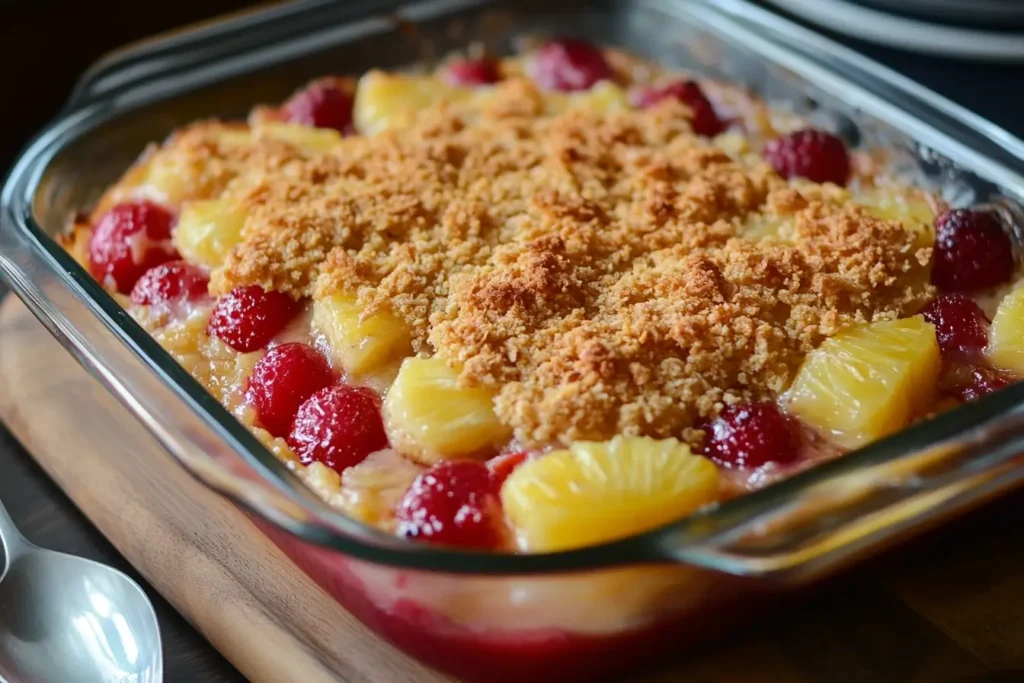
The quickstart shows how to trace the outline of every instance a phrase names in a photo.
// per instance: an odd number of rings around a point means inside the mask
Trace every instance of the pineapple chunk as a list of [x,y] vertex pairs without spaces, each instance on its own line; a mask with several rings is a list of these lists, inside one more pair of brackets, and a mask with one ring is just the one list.
[[[176,143],[173,139],[163,147],[157,149],[127,175],[118,186],[123,189],[131,189],[129,196],[150,198],[160,203],[176,207],[189,200],[210,199],[220,194],[234,174],[231,170],[218,163],[211,163],[211,158],[203,155],[196,155],[190,146]],[[221,148],[242,147],[251,143],[251,133],[245,126],[213,126],[201,131],[201,139],[214,143]],[[183,137],[193,137],[189,132]]]
[[246,147],[252,144],[253,140],[253,135],[252,130],[247,127],[239,126],[222,129],[216,136],[216,140],[218,145],[224,148],[239,148]]
[[[550,91],[541,93],[544,114],[548,116],[558,116],[570,111],[580,110],[602,114],[608,114],[631,109],[627,92],[615,83],[608,81],[602,81],[585,91],[566,93]],[[476,91],[475,96],[476,103],[481,104],[485,103],[491,91],[485,89]]]
[[219,199],[213,200],[195,201],[187,204],[181,214],[172,236],[173,245],[188,261],[214,268],[221,266],[232,248],[241,241],[241,233],[246,217],[246,211],[229,200]]
[[506,515],[516,530],[521,548],[533,552],[557,551],[609,541],[646,531],[680,518],[717,499],[719,488],[719,471],[707,458],[692,454],[688,446],[674,439],[655,440],[650,438],[618,436],[608,442],[576,442],[569,449],[556,451],[524,463],[513,472],[502,487],[501,496]]
[[581,109],[606,114],[630,109],[627,93],[619,86],[609,81],[601,81],[588,90],[566,94],[554,92],[544,93],[546,114],[557,115],[572,110]]
[[726,132],[718,135],[713,141],[714,145],[727,153],[731,157],[735,159],[740,159],[751,152],[750,143],[747,136],[738,132]]
[[197,309],[185,318],[173,320],[165,325],[160,325],[159,319],[140,317],[139,321],[162,347],[215,397],[232,411],[244,405],[246,381],[254,366],[263,355],[262,351],[250,353],[238,353],[217,338],[208,336],[205,332],[209,318],[209,310]]
[[191,160],[171,150],[160,150],[146,165],[146,172],[139,185],[140,192],[145,196],[150,197],[158,202],[174,206],[201,193],[201,181],[202,169],[195,160]]
[[789,412],[813,428],[830,437],[842,447],[855,448],[899,430],[929,405],[935,390],[941,364],[934,326],[926,322],[921,315],[906,319],[878,322],[853,328],[827,340],[807,357],[785,399]]
[[358,83],[355,96],[353,118],[357,130],[364,134],[371,135],[388,129],[405,127],[411,123],[416,112],[442,101],[450,102],[467,99],[473,96],[473,90],[450,86],[434,77],[391,74],[374,69],[361,77]]
[[[356,127],[360,132],[370,135],[389,129],[399,129],[412,124],[416,112],[441,102],[470,102],[475,106],[483,106],[493,95],[493,88],[463,88],[450,85],[432,76],[418,76],[371,71],[360,79],[356,91],[353,116]],[[583,109],[605,113],[630,109],[626,92],[616,84],[604,80],[587,91],[569,94],[559,93],[544,93],[545,112],[549,115],[557,115],[573,109]]]
[[752,213],[744,217],[740,225],[741,234],[744,238],[755,241],[767,238],[774,238],[784,241],[792,241],[795,229],[795,222],[792,216],[781,216],[772,214]]
[[425,470],[391,449],[385,449],[371,454],[362,462],[346,469],[340,478],[342,486],[340,502],[345,511],[368,524],[380,525],[392,519],[401,499],[416,477]]
[[993,318],[989,335],[988,359],[995,367],[1013,372],[1018,375],[1024,375],[1024,287],[1018,287],[1007,294],[1000,303]]
[[313,312],[313,323],[316,329],[325,336],[337,361],[347,372],[357,375],[362,375],[378,369],[390,362],[411,354],[411,337],[405,324],[391,313],[384,311],[364,317],[353,295],[335,294],[314,301]]
[[447,361],[436,357],[428,359],[413,357],[405,360],[384,402],[383,411],[391,443],[404,454],[424,464],[458,456],[465,457],[484,454],[506,442],[511,436],[511,429],[500,422],[493,408],[494,392],[485,388],[467,388],[458,386],[458,372],[448,366]]
[[267,122],[252,128],[257,139],[268,138],[284,142],[294,147],[303,154],[308,156],[325,152],[341,142],[343,136],[337,130],[322,128],[317,128],[296,124],[276,122]]
[[871,215],[884,220],[898,220],[909,230],[913,231],[918,238],[918,247],[928,247],[934,243],[934,229],[935,213],[924,195],[901,195],[879,189],[860,191],[854,201]]

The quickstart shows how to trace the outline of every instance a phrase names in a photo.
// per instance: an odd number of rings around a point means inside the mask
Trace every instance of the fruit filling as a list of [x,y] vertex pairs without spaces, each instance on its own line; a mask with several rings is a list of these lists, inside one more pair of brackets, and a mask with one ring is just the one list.
[[286,294],[272,290],[266,290],[258,285],[244,285],[230,291],[219,297],[210,315],[207,332],[210,336],[219,338],[232,348],[241,352],[251,352],[263,348],[282,330],[298,311],[299,303]]
[[541,88],[560,91],[584,91],[589,89],[601,80],[610,80],[615,76],[605,54],[599,47],[588,42],[571,38],[563,38],[550,41],[542,46],[529,58],[527,67],[533,79]]
[[850,163],[848,153],[844,142],[836,136],[817,129],[801,129],[769,141],[764,147],[764,157],[779,174],[786,178],[804,178],[817,183],[832,183],[845,186],[850,172]]
[[496,552],[554,552],[640,534],[879,439],[959,403],[983,398],[1024,376],[1024,293],[1010,228],[985,211],[951,207],[884,170],[877,150],[851,148],[840,136],[769,108],[744,91],[568,37],[505,59],[477,52],[446,59],[432,73],[384,73],[317,79],[277,106],[256,106],[247,122],[200,122],[182,129],[139,160],[67,237],[67,247],[107,290],[272,451],[333,506],[409,541]]
[[380,414],[379,398],[368,388],[343,385],[324,387],[314,393],[299,406],[295,414],[287,442],[302,463],[308,465],[316,460],[339,472],[362,462],[371,454],[388,446],[388,439]]
[[749,471],[773,463],[779,465],[790,463],[797,459],[800,451],[799,434],[793,422],[775,403],[768,402],[729,405],[722,409],[718,416],[704,426],[704,453],[721,468]]
[[450,85],[458,87],[472,87],[491,84],[495,83],[501,79],[500,66],[498,61],[485,57],[474,59],[456,59],[449,63],[442,72],[443,79]]
[[700,135],[712,137],[724,131],[725,126],[718,116],[713,106],[707,98],[699,84],[691,80],[680,80],[661,86],[640,90],[634,100],[637,106],[641,108],[649,108],[666,99],[676,99],[690,109],[690,124],[694,132]]
[[994,216],[988,213],[958,209],[943,213],[937,220],[932,281],[940,290],[951,292],[957,291],[968,292],[983,290],[1008,282],[1014,275],[1015,261],[1010,237]]
[[500,484],[484,464],[476,461],[450,460],[437,463],[416,478],[405,493],[397,509],[398,531],[400,535],[459,547],[494,550],[503,546],[507,531],[499,498]]
[[137,280],[131,291],[130,296],[133,303],[142,306],[158,307],[193,301],[207,297],[208,291],[209,277],[203,268],[179,260],[166,262],[147,271]]
[[291,342],[274,346],[256,363],[248,380],[246,400],[254,407],[259,424],[274,436],[283,437],[288,435],[299,409],[314,393],[333,384],[333,373],[326,359],[311,346],[297,342]]
[[128,294],[148,270],[168,261],[176,259],[177,255],[171,243],[173,216],[169,209],[147,201],[139,201],[115,205],[97,220],[88,242],[88,260],[90,273],[110,290]]
[[353,94],[343,81],[325,79],[312,84],[292,97],[283,107],[284,121],[312,127],[332,129],[342,133],[352,132]]

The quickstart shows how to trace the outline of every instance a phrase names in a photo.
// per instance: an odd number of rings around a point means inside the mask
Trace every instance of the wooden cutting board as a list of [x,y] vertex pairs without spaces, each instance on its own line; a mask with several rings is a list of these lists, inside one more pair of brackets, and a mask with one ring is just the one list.
[[[125,557],[245,675],[256,683],[314,683],[340,681],[355,683],[435,683],[452,680],[424,668],[366,630],[294,566],[245,516],[186,474],[94,379],[87,375],[15,298],[9,296],[0,308],[0,417],[42,466]],[[884,682],[1024,681],[1024,496],[1019,493],[949,527],[940,534],[804,597],[785,609],[760,616],[728,636],[691,652],[673,670],[639,676],[636,681],[722,682]]]
[[354,683],[438,682],[451,680],[427,670],[369,632],[310,580],[236,508],[200,484],[178,465],[112,396],[71,358],[16,298],[8,297],[0,308],[0,417],[36,460],[134,567],[237,668],[254,683],[325,683],[339,680]]

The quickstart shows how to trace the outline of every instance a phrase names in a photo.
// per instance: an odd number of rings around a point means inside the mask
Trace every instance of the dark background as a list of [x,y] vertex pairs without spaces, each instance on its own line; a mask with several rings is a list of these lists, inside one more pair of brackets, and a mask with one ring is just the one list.
[[[112,49],[153,34],[224,13],[267,4],[234,0],[170,0],[163,2],[92,0],[0,0],[0,170],[7,169],[28,137],[56,114],[77,78],[97,58]],[[1019,133],[1024,127],[1021,102],[1024,85],[1024,67],[981,66],[901,53],[889,49],[871,47],[861,50],[998,123]],[[846,41],[862,49],[863,43]]]
[[[0,172],[5,173],[28,138],[57,113],[79,74],[104,53],[123,44],[188,23],[259,4],[240,0],[172,0],[165,2],[90,0],[0,0]],[[0,497],[24,532],[35,543],[116,565],[142,582],[0,425]],[[844,41],[874,58],[887,64],[1020,135],[1024,135],[1023,68],[968,64],[907,54],[850,41]],[[170,683],[225,683],[243,680],[160,596],[146,586],[160,614],[166,659],[166,680]],[[1011,509],[1005,503],[983,514],[995,521],[1022,501],[1019,496]],[[1012,674],[1007,678],[994,677],[989,680],[1021,680]],[[933,544],[932,556],[941,555]],[[968,528],[959,535],[972,535]]]

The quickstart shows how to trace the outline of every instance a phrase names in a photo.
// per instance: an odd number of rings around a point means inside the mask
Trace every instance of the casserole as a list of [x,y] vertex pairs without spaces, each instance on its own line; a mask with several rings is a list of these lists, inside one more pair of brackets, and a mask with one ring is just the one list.
[[[167,449],[202,480],[240,503],[301,566],[367,624],[423,660],[470,679],[505,680],[612,677],[647,659],[672,652],[686,633],[702,634],[759,595],[815,577],[909,531],[975,504],[1015,484],[1023,389],[1017,385],[767,489],[650,533],[583,550],[527,556],[472,554],[415,546],[368,529],[324,506],[159,347],[52,240],[71,212],[87,208],[146,143],[195,118],[241,116],[256,102],[278,100],[333,60],[356,71],[371,66],[394,66],[439,55],[473,38],[507,51],[512,36],[566,30],[749,86],[771,102],[792,102],[798,114],[835,118],[873,146],[885,145],[904,172],[956,205],[990,203],[1011,216],[1022,195],[1022,142],[934,95],[846,51],[742,2],[684,3],[651,1],[564,7],[554,12],[532,2],[512,9],[475,3],[425,3],[402,8],[392,15],[367,14],[364,6],[300,2],[196,31],[100,63],[84,77],[63,115],[28,148],[4,187],[0,263],[14,290],[63,342],[146,423]],[[398,28],[416,26],[415,40],[401,39]]]

